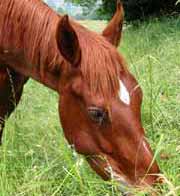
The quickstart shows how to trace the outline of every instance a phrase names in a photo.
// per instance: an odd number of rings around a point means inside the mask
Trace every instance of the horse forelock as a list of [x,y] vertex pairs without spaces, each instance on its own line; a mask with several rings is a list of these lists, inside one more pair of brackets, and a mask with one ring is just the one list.
[[123,60],[114,47],[107,41],[101,36],[96,33],[90,31],[82,28],[82,30],[77,30],[81,49],[82,49],[81,70],[83,76],[89,87],[90,92],[94,95],[98,95],[102,96],[107,99],[117,95],[119,90],[119,83],[120,71],[126,68],[125,67],[123,61]]

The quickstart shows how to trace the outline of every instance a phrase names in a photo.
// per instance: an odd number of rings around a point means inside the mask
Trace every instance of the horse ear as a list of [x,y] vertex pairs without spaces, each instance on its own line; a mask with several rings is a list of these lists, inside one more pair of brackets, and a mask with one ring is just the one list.
[[112,19],[108,25],[105,29],[102,34],[110,43],[117,47],[118,46],[121,39],[122,29],[123,28],[124,14],[123,6],[120,0],[117,0],[117,6],[116,11]]
[[74,66],[78,66],[79,63],[81,58],[81,51],[78,38],[76,33],[72,26],[71,26],[68,15],[64,15],[66,16],[63,16],[59,23],[57,30],[56,36],[57,38],[57,44],[60,51],[60,52],[64,58]]

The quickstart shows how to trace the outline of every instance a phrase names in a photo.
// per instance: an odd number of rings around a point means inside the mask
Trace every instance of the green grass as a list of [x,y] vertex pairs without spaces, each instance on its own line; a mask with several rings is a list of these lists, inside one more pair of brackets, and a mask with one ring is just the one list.
[[[98,177],[89,167],[80,155],[78,155],[69,148],[64,138],[57,111],[57,103],[58,97],[56,93],[31,80],[30,80],[25,87],[21,103],[11,117],[7,121],[3,139],[3,145],[0,149],[0,196],[95,196],[113,196],[120,195],[117,185],[113,182],[105,182]],[[129,65],[130,70],[134,73],[140,84],[144,93],[144,99],[142,109],[142,116],[144,125],[148,139],[156,155],[157,159],[166,181],[165,185],[161,186],[161,195],[180,195],[180,91],[180,18],[162,18],[161,20],[157,19],[153,19],[143,23],[134,25],[130,24],[126,25],[124,32],[123,41],[119,49],[124,54]],[[98,31],[104,26],[104,23],[88,21],[87,25]],[[160,154],[168,154],[168,159],[161,159]],[[142,192],[135,195],[146,195]]]

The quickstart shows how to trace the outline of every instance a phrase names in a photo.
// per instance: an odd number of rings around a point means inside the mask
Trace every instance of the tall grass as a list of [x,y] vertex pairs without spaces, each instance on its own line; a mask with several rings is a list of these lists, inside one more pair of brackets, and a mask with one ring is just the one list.
[[[57,111],[57,103],[58,97],[56,93],[31,80],[30,80],[25,87],[21,103],[11,117],[7,120],[3,140],[3,145],[0,149],[0,196],[38,196],[42,195],[61,196],[113,196],[120,195],[118,187],[115,182],[104,182],[91,170],[82,156],[76,154],[67,144],[64,138]],[[162,186],[158,187],[162,192],[156,195],[180,195],[180,94],[180,18],[173,19],[163,18],[161,20],[155,19],[139,24],[128,24],[125,30],[122,44],[119,49],[125,56],[128,62],[130,70],[134,73],[140,84],[144,93],[144,99],[142,109],[142,114],[144,126],[146,130],[147,137],[154,151],[162,172],[166,183]],[[105,24],[88,22],[88,25],[94,27],[98,30]],[[145,195],[145,191],[141,191],[135,195]]]

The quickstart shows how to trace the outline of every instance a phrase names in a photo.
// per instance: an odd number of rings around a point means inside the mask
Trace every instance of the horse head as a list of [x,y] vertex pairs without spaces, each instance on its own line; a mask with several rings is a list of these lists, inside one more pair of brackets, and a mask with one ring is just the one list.
[[149,144],[146,139],[141,120],[141,106],[143,93],[137,81],[127,68],[123,57],[118,53],[116,48],[121,40],[121,36],[123,23],[123,7],[118,0],[116,13],[106,28],[101,35],[91,32],[70,20],[67,15],[60,19],[56,33],[57,47],[63,57],[65,62],[61,71],[61,77],[58,88],[61,96],[59,103],[59,110],[61,121],[65,135],[69,143],[74,146],[75,150],[79,153],[85,155],[87,160],[92,168],[104,179],[114,178],[125,184],[138,186],[151,185],[156,181],[159,168],[153,157],[153,154]]

